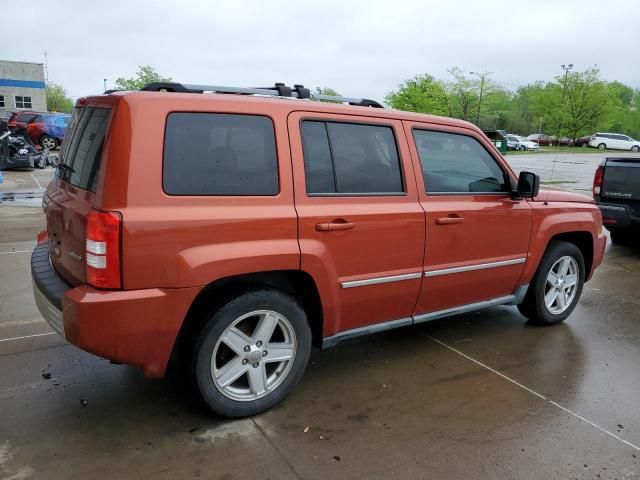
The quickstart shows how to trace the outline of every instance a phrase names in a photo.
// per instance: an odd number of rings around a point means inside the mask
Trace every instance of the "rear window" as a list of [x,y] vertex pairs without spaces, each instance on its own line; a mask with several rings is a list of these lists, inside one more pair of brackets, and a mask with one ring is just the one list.
[[163,170],[163,188],[166,193],[174,195],[240,195],[263,196],[276,195],[279,191],[276,147],[273,123],[268,117],[260,116],[210,113],[195,113],[178,112],[169,114],[166,125]]
[[98,172],[100,165],[104,141],[106,135],[111,109],[98,107],[75,108],[60,154],[60,163],[69,168],[60,168],[59,173],[61,179],[79,188],[95,192]]

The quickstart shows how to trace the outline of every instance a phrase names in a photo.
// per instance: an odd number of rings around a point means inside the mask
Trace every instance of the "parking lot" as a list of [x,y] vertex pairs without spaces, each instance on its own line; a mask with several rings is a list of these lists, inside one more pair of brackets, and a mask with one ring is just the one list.
[[[38,202],[54,170],[5,172],[5,183],[0,184],[0,436],[0,479],[147,478],[272,478],[454,479],[519,478],[583,478],[612,479],[637,478],[640,474],[640,372],[640,249],[608,245],[604,263],[586,286],[578,307],[564,324],[547,328],[530,327],[514,307],[498,307],[351,341],[322,352],[316,350],[300,386],[278,407],[254,418],[231,421],[215,417],[189,395],[183,378],[173,371],[165,380],[150,380],[131,367],[111,364],[67,344],[42,321],[32,298],[29,263],[35,237],[45,222]],[[599,154],[598,153],[510,155],[506,157],[516,170],[531,170],[541,175],[543,184],[590,194],[593,172],[602,158]]]

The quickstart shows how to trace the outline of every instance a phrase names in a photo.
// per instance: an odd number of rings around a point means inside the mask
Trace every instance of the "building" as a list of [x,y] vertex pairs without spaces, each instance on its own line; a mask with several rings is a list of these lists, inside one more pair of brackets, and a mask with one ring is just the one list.
[[0,60],[0,112],[25,110],[46,111],[46,102],[44,69],[42,63],[21,62]]

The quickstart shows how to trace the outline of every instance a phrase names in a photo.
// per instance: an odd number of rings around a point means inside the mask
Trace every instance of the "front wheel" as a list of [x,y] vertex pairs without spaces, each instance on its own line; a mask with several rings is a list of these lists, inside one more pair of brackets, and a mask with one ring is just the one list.
[[605,150],[606,148],[606,144],[604,143],[600,143],[598,146],[599,149],[601,150]]
[[213,411],[225,417],[239,417],[257,414],[278,404],[290,393],[302,377],[310,355],[311,343],[311,333],[305,312],[294,298],[278,290],[263,288],[248,291],[225,304],[211,316],[196,340],[192,355],[192,375],[200,394]]
[[518,307],[521,313],[534,325],[553,325],[563,322],[573,311],[580,297],[583,287],[585,276],[585,265],[582,253],[576,245],[565,241],[554,241],[549,246],[544,255],[523,302]]

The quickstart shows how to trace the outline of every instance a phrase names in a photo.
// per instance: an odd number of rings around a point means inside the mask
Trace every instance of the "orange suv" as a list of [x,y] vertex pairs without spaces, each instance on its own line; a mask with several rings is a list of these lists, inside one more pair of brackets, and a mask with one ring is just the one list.
[[276,405],[292,390],[303,374],[313,345],[324,348],[350,338],[497,305],[516,305],[532,324],[559,324],[574,310],[584,285],[602,260],[605,243],[600,212],[590,197],[559,191],[539,192],[539,177],[526,171],[517,176],[478,127],[464,121],[385,109],[372,100],[315,95],[302,86],[255,89],[154,83],[137,92],[113,92],[78,100],[60,156],[60,164],[43,200],[47,224],[32,255],[33,295],[42,314],[59,334],[80,348],[105,358],[139,367],[150,377],[163,377],[170,358],[182,360],[202,397],[216,413],[230,417],[251,415]]

